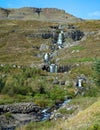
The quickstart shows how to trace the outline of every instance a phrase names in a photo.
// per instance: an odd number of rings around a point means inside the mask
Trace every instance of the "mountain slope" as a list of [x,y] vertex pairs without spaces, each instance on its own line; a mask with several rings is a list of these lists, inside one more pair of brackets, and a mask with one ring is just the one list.
[[[77,130],[88,129],[86,128],[93,130],[91,129],[95,130],[92,128],[96,126],[97,128],[98,126],[97,130],[99,130],[100,126],[99,124],[100,118],[100,101],[95,102],[93,105],[92,105],[83,111],[81,111],[75,116],[71,118],[67,121],[66,121],[63,123],[62,123],[60,127],[62,126],[62,129],[65,129],[66,127],[66,130]],[[55,128],[54,130],[56,130]]]
[[[52,40],[51,38],[47,39],[44,39],[40,36],[43,34],[47,33],[47,34],[52,32],[52,30],[51,26],[57,26],[60,24],[52,22],[35,21],[27,20],[29,21],[15,20],[1,20],[0,23],[0,62],[5,64],[7,63],[29,65],[33,63],[42,63],[42,57],[39,57],[39,53],[40,55],[45,52],[43,51],[40,51],[41,45],[44,45],[49,46],[52,44]],[[80,62],[93,61],[94,58],[100,56],[100,44],[99,46],[100,38],[100,34],[99,30],[100,26],[100,21],[83,21],[81,22],[75,23],[74,26],[78,28],[80,30],[85,34],[82,40],[73,42],[74,41],[71,41],[67,38],[65,38],[65,42],[66,46],[70,43],[69,47],[66,47],[60,50],[57,51],[59,51],[59,55],[56,57],[54,57],[55,59],[60,58],[60,63],[65,64],[70,63],[68,62],[75,63]],[[68,27],[67,29],[68,24],[67,23],[63,25],[65,33],[68,31]],[[49,49],[45,50],[45,51],[49,51]],[[75,46],[75,47],[73,46],[74,44]],[[22,61],[23,59],[23,63]]]
[[29,7],[23,7],[25,8],[13,9],[8,9],[0,8],[0,19],[10,19],[25,20],[32,20],[47,21],[62,22],[71,22],[80,21],[82,20],[75,17],[74,16],[67,13],[63,10],[58,9],[54,8],[43,8],[41,9]]

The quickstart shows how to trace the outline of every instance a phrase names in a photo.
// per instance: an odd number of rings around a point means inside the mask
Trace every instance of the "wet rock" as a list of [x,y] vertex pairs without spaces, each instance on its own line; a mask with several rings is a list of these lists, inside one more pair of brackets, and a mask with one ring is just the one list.
[[49,65],[45,64],[44,63],[41,67],[41,69],[46,71],[49,72],[50,70],[50,69]]

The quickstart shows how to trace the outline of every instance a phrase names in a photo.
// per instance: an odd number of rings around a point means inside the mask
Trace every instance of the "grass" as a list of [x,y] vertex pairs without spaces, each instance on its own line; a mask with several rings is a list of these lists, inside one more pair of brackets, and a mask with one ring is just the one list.
[[81,110],[84,110],[94,103],[98,100],[100,99],[97,97],[82,97],[80,96],[72,100],[69,104],[72,105],[79,105]]
[[[55,87],[52,83],[56,76],[59,80],[70,81],[71,83],[71,88],[68,88],[67,85],[63,86],[64,87],[60,86],[61,87],[68,91],[67,95],[70,91],[74,91],[72,81],[76,80],[77,76],[80,76],[81,74],[85,75],[88,81],[94,81],[93,77],[94,73],[92,67],[92,65],[95,59],[96,58],[100,57],[100,42],[99,35],[95,35],[100,29],[100,22],[99,20],[97,21],[85,21],[73,24],[83,31],[88,32],[94,31],[95,34],[87,37],[85,41],[80,41],[80,44],[69,48],[66,48],[59,50],[59,54],[57,57],[53,57],[55,61],[58,57],[60,60],[58,64],[62,65],[66,65],[70,64],[74,66],[69,73],[56,73],[58,74],[45,73],[45,72],[38,75],[34,74],[31,78],[29,77],[25,79],[24,80],[24,85],[26,88],[25,84],[32,87],[33,90],[38,91],[40,86],[44,86],[46,90],[51,91]],[[42,58],[38,58],[36,55],[40,53],[42,54],[45,52],[38,49],[31,48],[33,44],[35,46],[39,48],[41,44],[45,44],[49,45],[51,40],[51,39],[34,38],[30,37],[26,37],[25,34],[37,33],[50,31],[49,25],[50,26],[52,26],[57,23],[54,23],[34,21],[33,21],[5,20],[0,20],[0,38],[1,36],[0,43],[0,63],[10,64],[14,64],[26,66],[31,66],[29,65],[34,64],[39,65],[43,63]],[[86,95],[88,97],[84,97],[78,96],[75,100],[74,98],[70,104],[71,105],[79,105],[81,111],[76,115],[68,120],[62,121],[63,120],[58,120],[55,122],[52,121],[48,122],[35,123],[31,123],[27,126],[26,126],[20,129],[23,130],[66,130],[64,129],[73,130],[95,130],[96,127],[99,128],[100,114],[100,102],[96,100],[98,99],[99,101],[99,95],[96,97],[92,96]],[[0,94],[0,104],[5,104],[17,102],[21,102],[26,101],[24,102],[34,101],[38,104],[42,106],[43,105],[51,104],[55,102],[53,101],[49,100],[49,102],[46,96],[48,95],[35,95],[35,96],[34,100],[31,95],[22,95],[18,94],[13,96],[13,99],[12,97],[7,95],[8,94]],[[14,74],[19,75],[23,72],[22,71],[18,69],[10,69],[9,73],[6,73],[7,79],[9,84],[11,80],[8,78]],[[55,90],[53,94],[53,98],[60,96],[59,91],[57,96],[56,89]],[[92,89],[95,85],[89,82],[88,85],[93,86],[91,87]],[[68,113],[68,111],[62,110],[62,113]],[[0,71],[1,76],[2,75],[6,74],[5,73]],[[69,113],[73,113],[73,111],[69,111]],[[71,52],[74,50],[74,53]],[[41,97],[41,100],[38,99]],[[51,50],[47,50],[45,51],[49,51]],[[43,104],[40,103],[43,102]]]
[[80,45],[77,45],[72,47],[69,49],[74,50],[79,50],[80,51],[86,49],[84,46]]
[[[44,53],[39,51],[41,50],[32,48],[33,45],[39,47],[40,47],[41,44],[45,44],[49,45],[51,41],[51,39],[34,38],[24,36],[27,34],[33,34],[37,33],[37,34],[45,32],[51,31],[49,26],[57,25],[57,23],[44,22],[27,20],[28,21],[12,20],[0,20],[0,29],[1,27],[0,34],[1,39],[0,44],[0,62],[3,63],[9,63],[13,62],[13,63],[29,65],[32,64],[32,61],[37,64],[37,60],[41,65],[42,61],[40,58],[36,57],[36,55],[40,53]],[[72,63],[81,62],[92,62],[94,57],[99,57],[99,38],[97,41],[97,36],[93,37],[89,36],[91,37],[87,37],[86,41],[81,42],[81,45],[77,45],[72,47],[68,49],[62,49],[60,55],[59,53],[59,57],[61,57],[60,63],[65,64],[72,62]],[[98,31],[100,27],[99,25],[100,21],[99,20],[97,21],[86,21],[77,23],[74,25],[80,27],[78,28],[84,31],[90,31],[91,33],[91,30],[96,31]],[[22,59],[25,62],[21,63]],[[73,49],[75,52],[72,54]],[[47,50],[45,51],[49,51],[51,50]],[[75,51],[79,50],[78,51],[78,52]]]
[[97,31],[100,27],[100,20],[85,20],[87,21],[80,22],[73,24],[75,25],[81,29],[81,30],[88,31]]
[[18,102],[29,102],[33,101],[33,98],[30,96],[15,95],[13,98],[10,96],[2,94],[4,95],[1,95],[0,93],[0,105],[9,104],[15,103]]
[[69,119],[68,123],[67,121],[63,124],[61,125],[65,125],[63,128],[65,127],[66,129],[66,127],[72,130],[76,130],[80,129],[80,130],[84,128],[85,127],[89,128],[90,127],[94,125],[95,123],[96,125],[96,121],[94,120],[96,120],[100,121],[100,101],[95,102],[93,105],[92,105],[88,107],[88,108],[83,111],[79,112],[75,117],[73,117],[70,119]]
[[9,63],[11,62],[16,63],[20,65],[22,60],[24,61],[23,64],[27,65],[32,64],[32,61],[37,62],[37,58],[39,63],[40,62],[41,64],[41,60],[37,57],[36,56],[39,52],[39,50],[32,48],[33,45],[37,47],[41,47],[39,46],[43,43],[49,42],[47,38],[47,40],[45,40],[41,38],[37,38],[27,37],[24,35],[29,34],[33,34],[37,33],[38,34],[42,32],[48,32],[49,28],[50,30],[49,26],[53,24],[48,22],[31,21],[27,21],[11,20],[0,20],[0,29],[1,27],[0,34],[1,39],[0,44],[0,62],[3,63]]
[[94,58],[86,57],[82,57],[84,58],[74,58],[64,61],[61,62],[70,63],[74,63],[87,62],[93,62],[94,60]]
[[33,122],[31,123],[27,126],[21,127],[23,128],[19,128],[16,130],[49,130],[47,129],[51,128],[51,130],[53,130],[53,128],[55,124],[52,120],[51,122],[49,121],[46,121],[42,122]]

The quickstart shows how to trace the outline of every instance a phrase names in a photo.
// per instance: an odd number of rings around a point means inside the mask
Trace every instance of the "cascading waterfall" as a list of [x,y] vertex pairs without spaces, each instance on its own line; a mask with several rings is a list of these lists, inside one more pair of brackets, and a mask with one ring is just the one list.
[[58,41],[57,42],[59,49],[61,49],[63,45],[63,31],[61,31],[58,36]]

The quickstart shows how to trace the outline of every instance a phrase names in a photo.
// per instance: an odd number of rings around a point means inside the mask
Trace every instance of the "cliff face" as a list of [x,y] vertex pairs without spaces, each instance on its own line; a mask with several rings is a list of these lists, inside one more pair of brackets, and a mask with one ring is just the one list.
[[67,13],[63,10],[58,9],[54,8],[46,8],[38,9],[40,8],[35,8],[23,7],[25,8],[13,9],[8,9],[0,8],[0,19],[10,19],[25,20],[34,20],[47,21],[62,22],[74,22],[79,21],[81,20],[77,18],[72,15],[71,15]]

